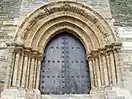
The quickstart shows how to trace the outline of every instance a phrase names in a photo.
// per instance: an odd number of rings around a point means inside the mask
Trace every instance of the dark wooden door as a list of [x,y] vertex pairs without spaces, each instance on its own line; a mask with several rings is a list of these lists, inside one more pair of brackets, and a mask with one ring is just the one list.
[[86,56],[85,49],[81,42],[74,36],[66,32],[57,35],[50,40],[46,47],[43,60],[41,65],[40,82],[40,87],[39,87],[42,94],[88,94],[90,91],[90,79],[88,65],[86,60]]

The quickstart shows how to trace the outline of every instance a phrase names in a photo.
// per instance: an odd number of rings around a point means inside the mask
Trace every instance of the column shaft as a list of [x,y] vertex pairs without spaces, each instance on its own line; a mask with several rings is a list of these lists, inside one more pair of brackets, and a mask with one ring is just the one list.
[[4,84],[4,88],[9,88],[11,86],[12,82],[12,77],[13,69],[15,58],[14,47],[10,47],[9,49],[8,58],[8,62],[9,66],[7,67],[6,78]]
[[20,85],[21,82],[22,72],[23,67],[22,69],[23,65],[23,62],[24,56],[25,55],[21,54],[20,57],[18,69],[17,76],[18,74],[17,79],[17,87],[20,87],[21,83]]
[[38,60],[37,68],[37,72],[36,83],[36,89],[38,89],[39,85],[40,73],[41,62],[42,61]]
[[34,60],[34,64],[33,75],[33,87],[35,90],[36,86],[36,74],[37,70],[36,72],[37,63],[37,59]]
[[28,62],[26,74],[26,87],[28,90],[29,79],[29,75],[31,62],[31,58],[29,56],[28,61]]
[[111,67],[112,79],[113,85],[116,85],[117,77],[116,72],[116,68],[114,60],[113,51],[111,51],[110,56],[111,63]]
[[92,72],[93,76],[93,79],[94,87],[96,87],[96,78],[95,74],[96,74],[94,66],[95,66],[94,59],[93,57],[92,60],[92,66],[93,74]]
[[10,71],[10,87],[12,87],[13,81],[13,76],[15,64],[16,59],[16,55],[14,51],[14,56],[13,54],[14,57],[12,61],[12,65]]
[[94,76],[93,65],[92,64],[93,60],[91,59],[90,58],[89,63],[90,75],[91,84],[91,88],[94,88]]
[[96,58],[94,58],[93,61],[93,65],[94,73],[95,83],[95,87],[99,86],[98,85],[98,81],[97,74],[97,70],[96,65],[97,67]]
[[117,83],[120,84],[121,84],[121,67],[120,60],[120,56],[117,50],[116,52],[115,50],[114,55],[115,65],[116,69],[117,79]]
[[103,55],[99,55],[100,68],[100,71],[101,75],[100,73],[101,77],[101,85],[105,85],[105,81],[103,80],[105,80],[104,67],[102,56]]
[[32,89],[33,87],[33,76],[34,64],[34,57],[32,57],[31,66],[30,73],[29,84],[29,88]]
[[12,85],[14,87],[16,87],[17,81],[17,75],[18,77],[17,73],[19,64],[19,60],[20,56],[17,52],[16,55],[14,67],[14,71],[13,69],[14,73],[13,71],[13,76],[12,80],[13,78]]
[[110,55],[108,52],[106,56],[107,60],[107,64],[108,70],[108,75],[110,83],[111,84],[113,84],[112,79],[111,64],[111,60]]
[[104,55],[102,56],[103,60],[104,72],[105,85],[108,86],[110,81],[109,80],[109,74],[108,70],[107,57]]
[[100,72],[100,68],[99,59],[97,55],[96,60],[96,71],[97,75],[98,87],[102,86],[101,85],[101,81]]
[[24,62],[24,63],[22,75],[21,87],[24,88],[25,88],[26,78],[26,73],[28,61],[28,57],[26,56],[25,55]]

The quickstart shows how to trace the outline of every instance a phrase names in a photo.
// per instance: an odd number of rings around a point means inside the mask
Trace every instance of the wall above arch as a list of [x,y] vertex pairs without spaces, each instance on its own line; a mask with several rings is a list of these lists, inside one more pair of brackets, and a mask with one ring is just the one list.
[[15,37],[15,41],[20,42],[20,41],[27,47],[31,47],[32,49],[36,49],[42,52],[47,42],[53,34],[59,30],[64,29],[68,31],[68,30],[72,30],[74,34],[79,36],[81,40],[84,44],[86,48],[86,49],[89,53],[92,50],[96,50],[96,49],[104,47],[107,43],[108,44],[115,42],[115,37],[110,27],[103,17],[96,12],[90,8],[80,3],[69,1],[61,1],[57,2],[53,2],[43,6],[38,9],[25,19],[24,21],[19,28],[17,32]]

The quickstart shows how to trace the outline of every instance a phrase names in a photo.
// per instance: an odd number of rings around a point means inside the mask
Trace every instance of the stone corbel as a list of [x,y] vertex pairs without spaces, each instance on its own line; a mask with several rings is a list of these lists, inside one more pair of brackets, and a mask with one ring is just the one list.
[[122,52],[121,51],[122,43],[113,43],[112,46],[113,44],[113,49],[118,53]]

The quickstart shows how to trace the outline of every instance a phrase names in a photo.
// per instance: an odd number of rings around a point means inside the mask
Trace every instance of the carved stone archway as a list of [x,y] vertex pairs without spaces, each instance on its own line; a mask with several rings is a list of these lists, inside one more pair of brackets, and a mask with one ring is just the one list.
[[7,69],[7,74],[5,82],[5,88],[9,88],[16,87],[27,89],[38,89],[40,68],[42,55],[43,55],[43,51],[47,43],[55,34],[56,33],[60,33],[57,31],[72,31],[71,33],[76,36],[81,40],[85,47],[87,55],[87,59],[89,60],[90,72],[91,79],[92,89],[107,86],[115,85],[121,83],[121,70],[119,61],[120,55],[119,53],[121,44],[116,43],[114,35],[110,27],[103,17],[88,7],[76,2],[66,1],[62,1],[60,2],[56,2],[45,5],[41,7],[34,12],[28,17],[26,18],[19,28],[16,35],[14,41],[17,43],[8,44],[9,48],[10,48],[9,59],[9,66]]

